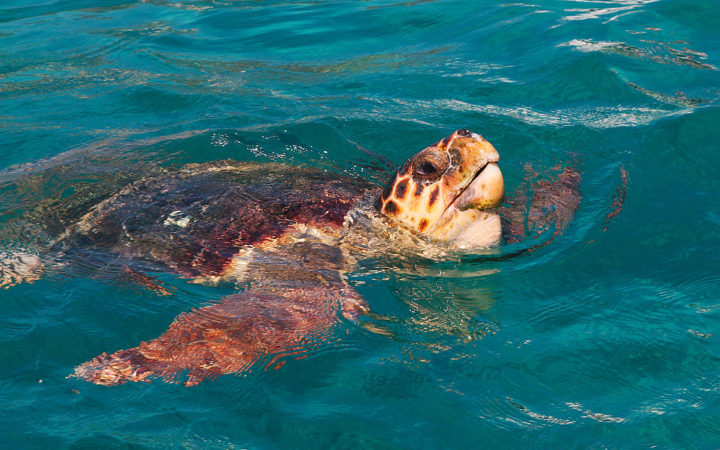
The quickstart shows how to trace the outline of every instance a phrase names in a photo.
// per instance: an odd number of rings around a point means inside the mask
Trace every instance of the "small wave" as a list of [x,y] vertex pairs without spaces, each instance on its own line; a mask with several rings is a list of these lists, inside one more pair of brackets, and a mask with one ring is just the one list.
[[612,107],[602,107],[572,110],[567,108],[551,111],[540,111],[531,107],[507,107],[485,104],[474,104],[454,99],[431,101],[431,106],[437,108],[439,106],[449,110],[467,112],[479,112],[492,115],[510,117],[532,125],[557,126],[566,127],[578,125],[601,129],[647,125],[664,118],[692,113],[692,109],[666,110],[643,107],[622,106]]
[[[715,66],[701,61],[707,58],[707,54],[687,48],[687,43],[678,42],[684,47],[680,49],[673,47],[674,43],[669,43],[656,40],[648,40],[642,41],[646,44],[645,48],[631,45],[620,41],[595,41],[591,39],[574,39],[567,42],[557,45],[561,47],[565,46],[574,48],[582,52],[595,52],[610,53],[634,58],[651,60],[658,63],[684,65],[700,69],[713,70],[718,70]],[[647,46],[654,43],[653,47]]]
[[622,6],[599,8],[595,7],[589,8],[575,8],[565,9],[564,11],[571,14],[564,15],[562,21],[577,21],[586,20],[605,19],[604,24],[614,21],[621,17],[626,15],[640,12],[640,7],[646,4],[653,3],[658,0],[628,0],[626,1],[593,2],[594,3],[617,4],[621,4]]

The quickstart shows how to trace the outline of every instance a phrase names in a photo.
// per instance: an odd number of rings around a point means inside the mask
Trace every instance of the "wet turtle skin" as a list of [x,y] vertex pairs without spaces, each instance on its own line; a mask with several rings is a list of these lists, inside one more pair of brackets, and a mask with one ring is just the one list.
[[113,385],[131,381],[147,381],[159,377],[168,381],[181,381],[188,387],[227,373],[239,373],[249,369],[257,362],[265,357],[265,366],[279,368],[287,357],[301,358],[332,340],[333,331],[339,323],[337,306],[344,303],[343,314],[348,319],[368,311],[360,296],[351,287],[338,285],[333,287],[302,284],[292,288],[264,290],[254,289],[226,297],[221,302],[180,315],[161,336],[129,350],[121,350],[110,355],[104,353],[77,367],[74,376],[102,385]]

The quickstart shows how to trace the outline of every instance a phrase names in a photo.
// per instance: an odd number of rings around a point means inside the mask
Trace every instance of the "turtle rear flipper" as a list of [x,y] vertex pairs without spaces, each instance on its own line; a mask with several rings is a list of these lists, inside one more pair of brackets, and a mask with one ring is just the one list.
[[266,360],[268,365],[281,364],[286,357],[303,358],[334,339],[334,330],[341,321],[340,316],[351,319],[367,310],[364,301],[351,287],[342,284],[325,286],[307,286],[300,288],[263,289],[251,290],[225,297],[221,302],[183,314],[176,319],[165,333],[132,349],[118,351],[110,355],[104,353],[76,368],[73,376],[101,385],[115,385],[130,381],[149,381],[154,377],[170,382],[181,382],[190,387],[207,378],[213,378],[224,374],[245,372],[261,360]]

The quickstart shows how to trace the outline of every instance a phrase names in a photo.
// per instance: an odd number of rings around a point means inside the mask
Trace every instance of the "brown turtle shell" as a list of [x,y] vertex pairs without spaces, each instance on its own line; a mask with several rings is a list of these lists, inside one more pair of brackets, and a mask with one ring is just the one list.
[[342,227],[344,217],[366,190],[372,187],[369,183],[316,169],[298,169],[279,164],[256,165],[232,162],[193,164],[134,182],[98,205],[71,228],[60,244],[64,248],[100,249],[153,263],[160,262],[187,276],[219,276],[241,248],[279,237],[290,227],[299,223],[330,229]]

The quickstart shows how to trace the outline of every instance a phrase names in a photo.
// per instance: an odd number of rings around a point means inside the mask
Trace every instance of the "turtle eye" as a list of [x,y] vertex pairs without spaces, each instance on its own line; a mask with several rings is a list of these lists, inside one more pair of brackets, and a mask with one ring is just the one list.
[[445,171],[448,168],[449,162],[448,156],[443,152],[438,151],[436,148],[428,148],[416,155],[412,161],[412,173],[414,177],[425,182],[429,182],[435,180],[441,176]]
[[428,176],[432,176],[438,172],[438,168],[432,163],[428,161],[422,161],[417,167],[417,173],[421,175]]

